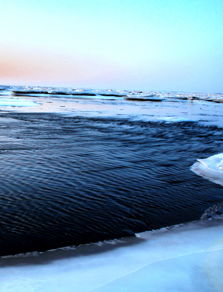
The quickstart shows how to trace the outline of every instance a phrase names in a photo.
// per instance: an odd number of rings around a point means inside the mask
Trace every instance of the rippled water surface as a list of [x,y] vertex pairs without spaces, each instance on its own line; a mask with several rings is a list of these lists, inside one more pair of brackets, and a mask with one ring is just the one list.
[[101,91],[75,91],[76,96],[72,90],[64,91],[53,89],[2,87],[0,91],[0,155],[1,160],[0,209],[0,255],[27,251],[48,249],[57,247],[131,235],[137,232],[189,221],[200,218],[206,209],[214,204],[222,201],[222,187],[202,179],[190,171],[190,167],[197,158],[206,157],[222,151],[223,132],[222,123],[223,111],[220,95],[207,96],[181,95],[173,94]]

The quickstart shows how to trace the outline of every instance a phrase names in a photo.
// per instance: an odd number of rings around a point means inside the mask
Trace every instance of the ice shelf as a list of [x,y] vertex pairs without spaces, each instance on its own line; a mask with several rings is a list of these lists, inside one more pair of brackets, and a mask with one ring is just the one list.
[[3,258],[0,261],[0,292],[14,291],[18,292],[31,291],[51,292],[72,291],[84,292],[91,291],[97,292],[120,291],[152,291],[162,292],[171,291],[204,292],[223,291],[223,226],[221,220],[195,222],[171,228],[164,228],[160,230],[140,233],[136,237],[94,244],[85,245],[74,248],[61,249],[40,253]]

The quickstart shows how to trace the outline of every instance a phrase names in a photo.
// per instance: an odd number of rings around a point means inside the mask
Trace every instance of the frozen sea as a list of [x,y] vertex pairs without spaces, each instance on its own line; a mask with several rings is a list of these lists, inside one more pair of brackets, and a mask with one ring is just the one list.
[[[222,180],[223,94],[211,94],[172,92],[153,92],[64,88],[0,86],[0,142],[1,165],[0,206],[0,256],[9,256],[0,260],[0,291],[172,291],[222,291],[221,275],[222,241]],[[35,252],[58,249],[38,254]],[[11,256],[17,253],[26,255]]]

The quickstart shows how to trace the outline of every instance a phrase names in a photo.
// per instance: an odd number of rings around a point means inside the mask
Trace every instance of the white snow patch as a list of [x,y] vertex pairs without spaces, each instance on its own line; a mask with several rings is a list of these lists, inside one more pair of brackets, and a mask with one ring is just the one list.
[[175,228],[141,233],[135,238],[131,238],[104,243],[100,245],[94,244],[81,246],[77,248],[61,249],[33,255],[4,258],[0,259],[0,292],[6,292],[14,291],[19,292],[31,291],[52,292],[69,292],[73,291],[84,292],[125,292],[147,291],[166,292],[204,292],[223,291],[223,228],[222,221],[206,221],[187,224]]

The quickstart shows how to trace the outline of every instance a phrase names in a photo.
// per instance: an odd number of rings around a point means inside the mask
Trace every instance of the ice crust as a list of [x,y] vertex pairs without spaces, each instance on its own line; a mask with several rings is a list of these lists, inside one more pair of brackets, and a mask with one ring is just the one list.
[[0,292],[23,292],[27,291],[46,292],[69,292],[73,291],[84,292],[108,292],[112,291],[119,292],[153,291],[160,292],[168,291],[175,292],[204,292],[223,291],[223,228],[222,221],[214,221],[196,222],[176,227],[141,233],[137,237],[95,244],[81,246],[77,248],[69,248],[62,250],[49,251],[44,253],[33,255],[2,258],[0,262]]

